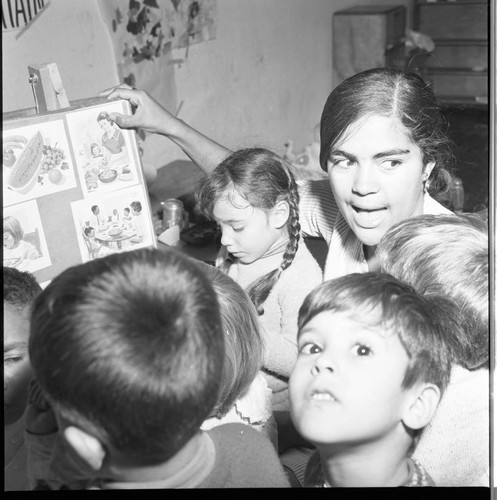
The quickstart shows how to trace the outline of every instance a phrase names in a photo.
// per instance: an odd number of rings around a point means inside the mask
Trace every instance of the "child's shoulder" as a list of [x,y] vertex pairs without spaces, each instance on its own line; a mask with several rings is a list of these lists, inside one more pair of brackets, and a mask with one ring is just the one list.
[[298,249],[291,264],[282,275],[282,280],[286,273],[287,279],[291,278],[293,282],[296,278],[301,279],[305,283],[311,285],[313,287],[322,282],[323,276],[321,267],[308,248],[303,238],[300,238]]
[[216,456],[214,469],[201,487],[209,488],[230,487],[289,487],[288,481],[273,445],[267,437],[260,432],[247,425],[236,423],[228,423],[216,427],[210,430],[206,431],[214,443]]

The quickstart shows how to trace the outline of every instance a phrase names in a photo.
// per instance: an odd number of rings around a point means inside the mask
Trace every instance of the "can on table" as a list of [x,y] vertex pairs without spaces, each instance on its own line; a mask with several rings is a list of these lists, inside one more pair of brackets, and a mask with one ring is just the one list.
[[162,208],[162,225],[163,231],[174,226],[178,224],[180,231],[188,225],[186,214],[181,200],[171,198],[161,202]]

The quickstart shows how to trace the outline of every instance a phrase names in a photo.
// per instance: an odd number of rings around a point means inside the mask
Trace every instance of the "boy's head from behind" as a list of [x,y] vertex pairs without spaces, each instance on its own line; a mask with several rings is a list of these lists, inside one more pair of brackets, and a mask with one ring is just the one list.
[[[372,272],[351,274],[325,282],[312,291],[305,299],[299,313],[298,358],[290,379],[290,394],[292,418],[301,435],[316,445],[375,442],[380,439],[400,447],[407,453],[413,442],[413,436],[427,424],[432,417],[449,379],[453,348],[446,345],[445,334],[438,316],[444,317],[452,312],[452,304],[441,299],[424,299],[409,286],[386,274]],[[404,448],[399,444],[398,439],[403,440]]]
[[26,406],[29,380],[32,374],[28,351],[29,331],[31,308],[35,298],[42,290],[35,277],[30,272],[22,272],[17,269],[3,266],[4,298],[4,424],[10,424],[18,420],[22,415]]
[[488,223],[482,215],[462,214],[420,215],[401,222],[390,228],[378,245],[376,254],[383,270],[410,284],[419,292],[425,294],[445,295],[456,303],[459,311],[459,321],[463,338],[459,340],[466,345],[457,362],[468,369],[473,369],[488,366],[489,356],[489,258]]
[[[192,261],[172,250],[141,249],[112,255],[69,268],[54,279],[35,302],[29,349],[35,374],[55,410],[65,438],[80,455],[98,471],[104,458],[134,467],[164,463],[176,454],[196,433],[216,402],[224,352],[224,341],[216,296],[208,280]],[[87,458],[85,448],[93,450]],[[98,459],[92,454],[96,446]]]

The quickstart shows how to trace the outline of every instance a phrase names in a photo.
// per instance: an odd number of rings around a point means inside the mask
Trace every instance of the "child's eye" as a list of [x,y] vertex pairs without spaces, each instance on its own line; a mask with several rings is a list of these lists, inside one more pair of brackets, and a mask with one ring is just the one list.
[[4,365],[12,365],[16,364],[20,362],[24,359],[23,356],[13,356],[15,357],[4,358]]
[[322,351],[321,347],[316,344],[311,342],[306,342],[308,343],[303,344],[299,351],[300,352],[304,354],[316,354]]
[[357,355],[362,357],[365,356],[369,356],[372,352],[372,350],[368,347],[366,345],[360,344],[355,346],[355,350],[357,354]]
[[244,227],[240,227],[236,228],[234,227],[232,228],[234,232],[240,232],[244,230]]

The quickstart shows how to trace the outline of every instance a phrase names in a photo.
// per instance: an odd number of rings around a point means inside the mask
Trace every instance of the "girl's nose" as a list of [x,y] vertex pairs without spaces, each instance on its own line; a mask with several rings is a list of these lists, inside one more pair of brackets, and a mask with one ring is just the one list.
[[229,230],[222,229],[221,232],[221,245],[225,246],[225,247],[229,246],[232,242],[232,238],[230,234]]
[[378,180],[376,176],[376,172],[373,165],[359,165],[355,172],[355,173],[352,189],[356,194],[365,195],[377,192],[379,188],[378,187]]

